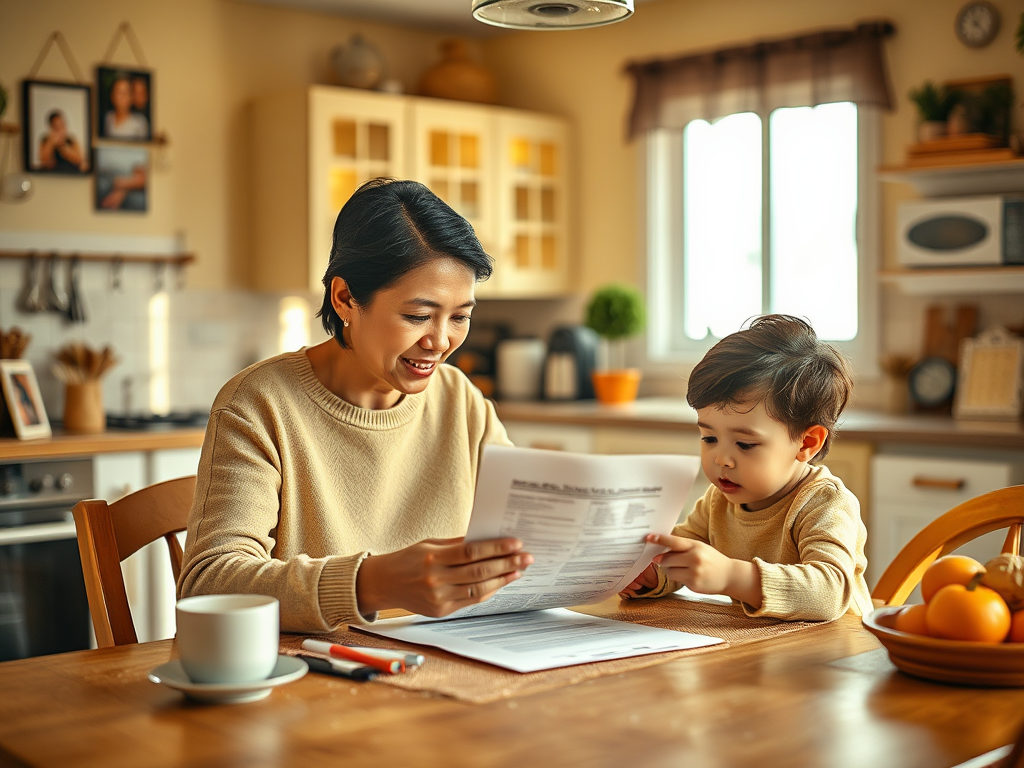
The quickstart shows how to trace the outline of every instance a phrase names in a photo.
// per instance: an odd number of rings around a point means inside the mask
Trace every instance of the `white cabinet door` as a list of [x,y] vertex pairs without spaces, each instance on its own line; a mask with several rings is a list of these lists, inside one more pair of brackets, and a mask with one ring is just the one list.
[[[872,526],[868,538],[868,583],[871,588],[906,543],[923,528],[958,504],[982,494],[1024,481],[1024,462],[980,459],[904,456],[877,454],[872,460],[873,500]],[[996,531],[978,538],[958,549],[955,553],[970,556],[983,563],[998,554],[1005,538],[1005,531]],[[922,603],[919,589],[915,589],[906,602]]]
[[152,484],[168,480],[197,474],[201,452],[201,448],[184,448],[153,451],[148,455],[148,483]]
[[510,421],[504,423],[509,439],[518,447],[567,451],[577,453],[593,453],[593,430],[587,427],[555,424]]

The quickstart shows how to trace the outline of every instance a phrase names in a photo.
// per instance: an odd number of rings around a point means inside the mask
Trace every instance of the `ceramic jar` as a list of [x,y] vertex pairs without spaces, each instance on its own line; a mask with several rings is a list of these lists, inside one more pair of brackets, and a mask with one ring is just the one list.
[[377,47],[366,41],[361,35],[355,34],[347,45],[335,47],[330,54],[331,65],[340,85],[353,88],[374,89],[384,80],[384,59]]
[[496,82],[492,73],[481,65],[473,61],[470,55],[468,43],[460,39],[450,39],[441,42],[440,48],[442,59],[423,74],[418,89],[421,95],[445,99],[484,103],[495,103],[497,94]]

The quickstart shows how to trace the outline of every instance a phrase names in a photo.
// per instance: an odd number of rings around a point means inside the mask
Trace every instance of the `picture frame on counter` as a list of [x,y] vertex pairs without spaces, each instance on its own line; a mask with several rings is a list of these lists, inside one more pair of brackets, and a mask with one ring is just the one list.
[[0,381],[7,410],[13,423],[16,436],[23,440],[51,437],[51,429],[34,371],[29,360],[0,360]]
[[23,85],[22,111],[24,166],[27,172],[72,175],[86,175],[92,172],[92,160],[90,150],[92,143],[90,107],[90,87],[81,84],[32,80],[24,80]]
[[960,365],[953,414],[956,418],[1008,419],[1019,419],[1024,411],[1024,339],[1010,333],[1007,329],[998,326],[988,329],[975,338],[963,339],[960,350]]

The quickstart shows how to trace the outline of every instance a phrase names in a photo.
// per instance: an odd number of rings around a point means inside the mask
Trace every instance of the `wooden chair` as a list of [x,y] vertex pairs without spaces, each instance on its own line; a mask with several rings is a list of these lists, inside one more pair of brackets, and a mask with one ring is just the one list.
[[160,538],[167,542],[173,575],[176,581],[180,574],[183,552],[175,533],[185,531],[196,485],[196,476],[188,476],[148,486],[109,505],[105,500],[84,500],[75,505],[73,510],[88,600],[98,646],[102,648],[137,643],[138,639],[132,618],[120,563],[144,546]]
[[1008,528],[1007,536],[1002,548],[1003,553],[1020,554],[1021,526],[1024,521],[1024,484],[990,492],[964,502],[948,511],[921,530],[898,554],[879,579],[872,593],[874,604],[887,606],[902,605],[921,579],[925,571],[931,563],[977,537],[992,531]]

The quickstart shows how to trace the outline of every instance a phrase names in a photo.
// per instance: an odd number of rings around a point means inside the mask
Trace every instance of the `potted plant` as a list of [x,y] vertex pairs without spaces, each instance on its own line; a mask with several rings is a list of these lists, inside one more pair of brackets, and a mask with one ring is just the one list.
[[592,374],[596,397],[603,403],[617,403],[630,402],[636,398],[641,375],[640,369],[625,367],[625,340],[641,332],[645,325],[644,301],[639,292],[628,286],[612,284],[598,289],[591,298],[586,308],[585,325],[595,331],[602,339],[602,366]]
[[951,113],[958,103],[960,96],[959,92],[941,85],[936,85],[930,81],[926,81],[919,88],[910,90],[909,97],[917,107],[921,122],[918,129],[918,140],[923,142],[933,140],[945,135],[947,131],[947,121]]

